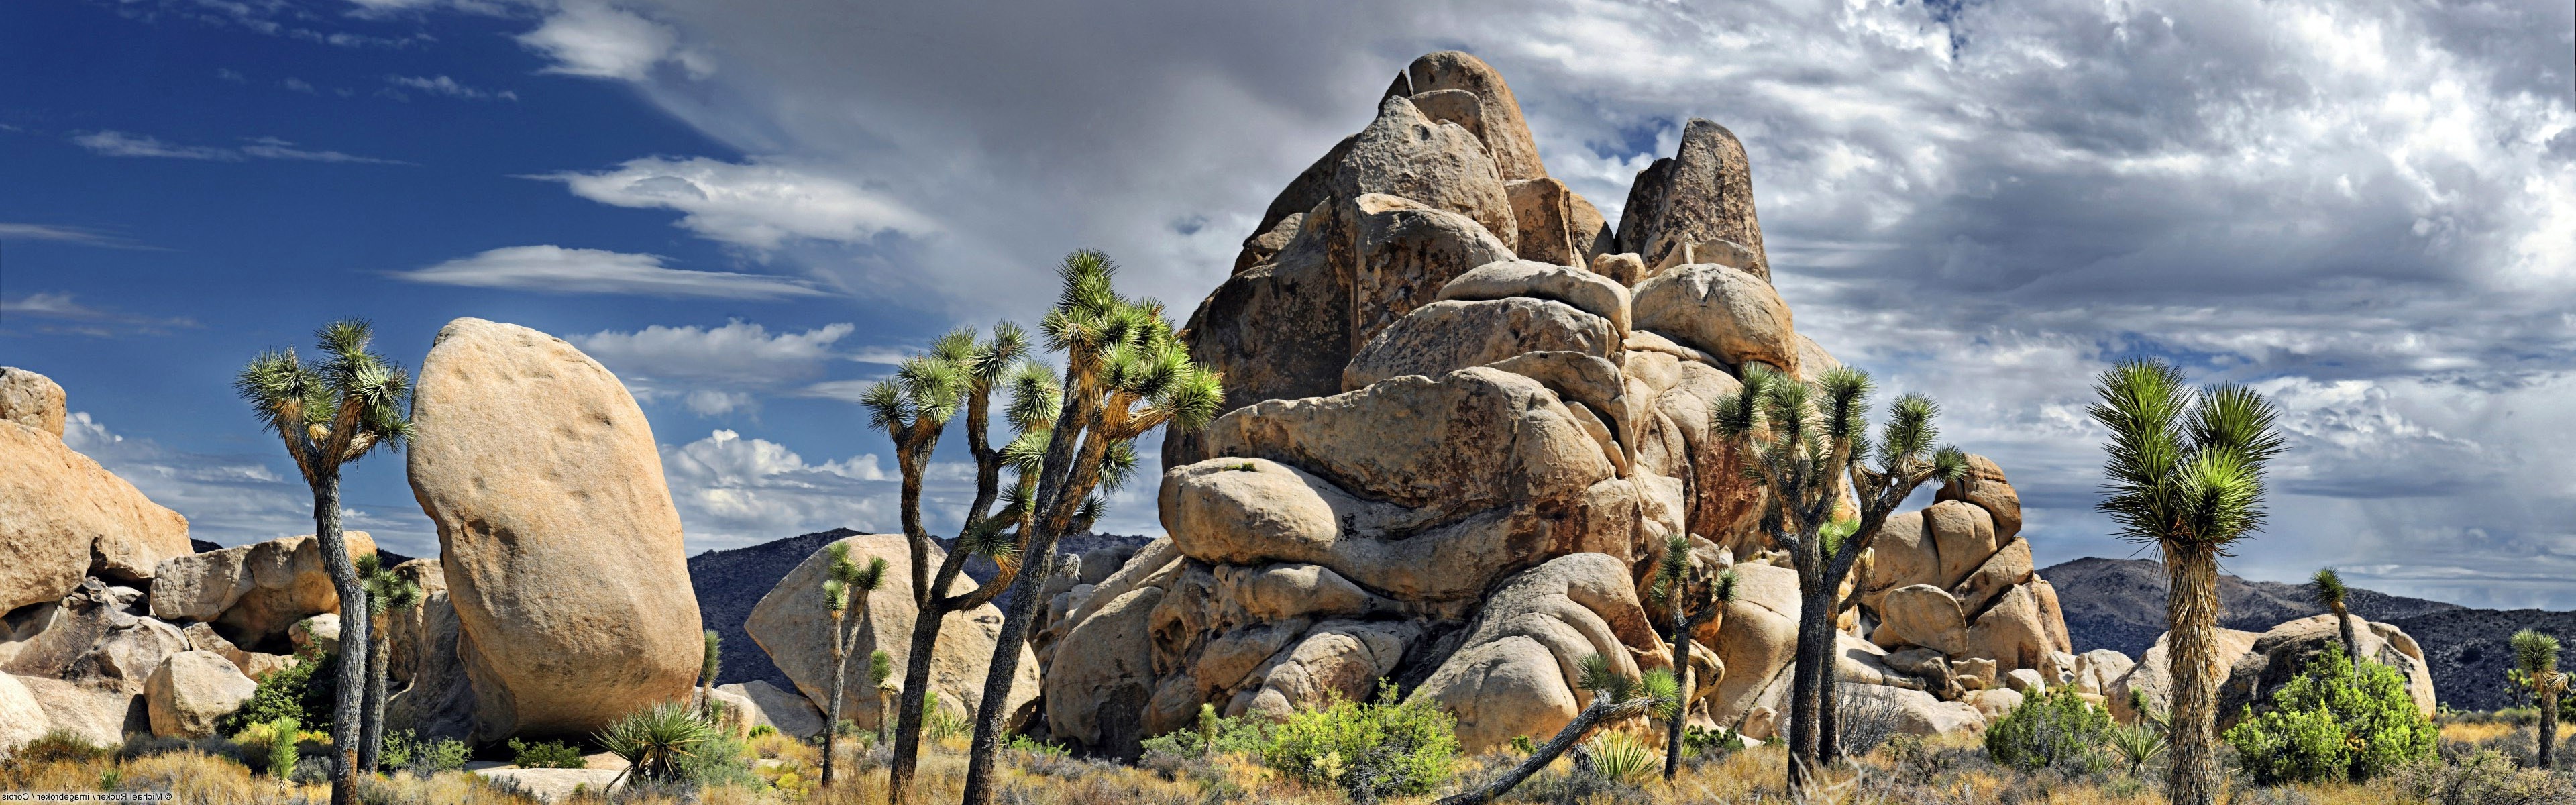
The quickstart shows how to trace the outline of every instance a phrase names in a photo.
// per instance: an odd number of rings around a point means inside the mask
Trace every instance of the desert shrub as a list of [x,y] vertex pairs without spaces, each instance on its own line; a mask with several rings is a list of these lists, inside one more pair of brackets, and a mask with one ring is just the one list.
[[109,750],[91,743],[72,730],[56,728],[20,746],[11,757],[13,762],[29,764],[60,762],[84,763],[106,755]]
[[1212,706],[1203,705],[1200,721],[1196,729],[1185,729],[1146,739],[1142,743],[1143,752],[1149,756],[1157,753],[1178,757],[1196,757],[1226,754],[1260,755],[1270,745],[1271,721],[1251,715],[1228,718],[1216,717]]
[[2316,657],[2300,673],[2273,695],[2273,710],[2256,715],[2249,707],[2241,721],[2223,736],[2257,784],[2369,779],[2409,763],[2433,757],[2439,730],[2419,712],[2406,690],[2406,683],[2393,668],[2377,663],[2363,663],[2357,670],[2337,646]]
[[1424,794],[1450,777],[1459,745],[1453,732],[1456,719],[1425,700],[1400,703],[1394,685],[1382,685],[1384,693],[1376,703],[1354,702],[1336,695],[1326,708],[1293,714],[1271,732],[1271,741],[1263,755],[1263,764],[1287,777],[1310,785],[1338,787],[1359,802],[1372,802],[1391,794]]
[[750,738],[759,738],[768,736],[778,734],[777,730],[773,725],[767,724],[759,724],[751,727],[746,736]]
[[2160,729],[2146,724],[2115,725],[2110,734],[2110,744],[2125,770],[2133,776],[2143,774],[2147,766],[2163,755],[2168,749],[2167,735]]
[[723,731],[711,729],[711,736],[681,761],[680,780],[702,786],[729,786],[756,787],[761,781],[752,771],[752,756],[744,742]]
[[527,743],[514,736],[506,744],[514,754],[513,764],[523,768],[553,768],[566,769],[583,768],[586,764],[579,749],[559,741],[548,741],[536,743]]
[[441,772],[461,769],[470,757],[470,750],[463,742],[451,738],[421,739],[410,728],[389,732],[385,737],[379,753],[380,762],[387,768],[404,769],[424,777]]
[[2112,725],[2110,714],[2079,697],[2072,687],[2062,687],[2052,692],[2030,697],[1988,728],[1983,742],[1988,754],[1996,763],[2026,772],[2052,769],[2065,772],[2098,773],[2109,762],[2100,749],[2109,739]]
[[224,732],[236,732],[253,725],[270,723],[280,718],[290,718],[317,731],[328,732],[334,721],[337,689],[337,655],[309,648],[298,654],[299,661],[294,666],[271,671],[259,679],[254,694],[241,708],[223,720],[219,725]]
[[965,717],[952,712],[941,706],[938,692],[934,690],[926,694],[924,705],[923,727],[925,736],[933,741],[970,734],[973,728],[971,721]]
[[2417,801],[2438,805],[2529,805],[2576,802],[2576,780],[2534,769],[2520,769],[2512,759],[2494,751],[2480,751],[2450,763],[2426,759],[2397,768],[2392,776],[2397,787]]
[[1841,687],[1836,698],[1837,739],[1846,755],[1853,757],[1866,757],[1887,740],[1900,732],[1904,718],[1903,710],[1893,699],[1861,693],[1857,683],[1840,682]]
[[1633,734],[1619,731],[1605,731],[1583,744],[1576,765],[1605,780],[1626,785],[1636,785],[1655,775],[1660,769],[1660,755]]

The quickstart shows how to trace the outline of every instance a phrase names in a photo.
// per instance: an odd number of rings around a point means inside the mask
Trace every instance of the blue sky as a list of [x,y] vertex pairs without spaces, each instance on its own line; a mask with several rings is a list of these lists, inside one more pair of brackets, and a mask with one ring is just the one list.
[[[621,374],[649,412],[694,552],[830,528],[891,526],[888,450],[844,400],[943,329],[1031,315],[1047,296],[1046,266],[1071,247],[1104,247],[1126,264],[1125,284],[1186,312],[1217,282],[1273,192],[1335,140],[1365,124],[1389,73],[1429,49],[1475,51],[1513,82],[1550,171],[1614,216],[1634,172],[1674,148],[1680,120],[1709,116],[1745,139],[1779,284],[1803,332],[1898,390],[1941,398],[1953,441],[2001,461],[2032,509],[2029,532],[2041,562],[2129,553],[2091,510],[2101,434],[2082,417],[2089,375],[2122,356],[2172,356],[2202,380],[2250,382],[2283,402],[2293,440],[2273,528],[2230,565],[2253,578],[2291,579],[2328,563],[2373,588],[2489,605],[2576,608],[2576,464],[2552,448],[2576,423],[2576,19],[2555,0],[2431,5],[2324,0],[1924,5],[1899,2],[1687,5],[1593,1],[1398,4],[901,4],[672,0],[39,0],[0,7],[0,363],[48,373],[71,393],[72,443],[189,517],[198,536],[230,544],[306,531],[302,485],[226,386],[241,362],[339,315],[374,318],[384,351],[415,366],[442,322],[470,314],[562,335]],[[436,547],[392,456],[376,456],[350,478],[352,521],[407,553]],[[1130,533],[1156,529],[1147,485],[1124,495],[1107,525]],[[956,494],[953,464],[932,489]]]

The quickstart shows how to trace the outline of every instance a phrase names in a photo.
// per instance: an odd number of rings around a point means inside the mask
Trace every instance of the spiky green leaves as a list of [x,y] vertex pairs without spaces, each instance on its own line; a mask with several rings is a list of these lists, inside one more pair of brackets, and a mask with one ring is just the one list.
[[889,688],[892,671],[890,655],[885,650],[874,650],[869,657],[868,674],[871,685],[880,688]]
[[409,374],[397,364],[371,351],[372,327],[365,319],[348,319],[329,323],[315,332],[326,360],[317,365],[303,362],[292,348],[260,353],[237,374],[234,385],[238,394],[250,404],[263,427],[281,436],[309,480],[382,446],[399,446],[414,434],[406,412],[413,387]]
[[1610,658],[1597,652],[1578,659],[1578,686],[1595,697],[1598,704],[1607,710],[1606,717],[1612,718],[1669,708],[1678,710],[1680,694],[1678,679],[1668,670],[1649,671],[1643,678],[1622,673]]
[[1658,718],[1669,720],[1680,717],[1684,708],[1680,680],[1671,668],[1654,668],[1646,671],[1640,679],[1639,692],[1647,701],[1648,709]]
[[2104,500],[2096,507],[2112,516],[2121,537],[2139,543],[2228,554],[2228,546],[2265,523],[2265,464],[2281,452],[2285,443],[2274,427],[2277,411],[2260,395],[2240,387],[2223,386],[2192,391],[2184,386],[2180,371],[2162,362],[2132,361],[2119,364],[2096,379],[2098,401],[2088,408],[2091,416],[2113,434],[2106,451]]
[[2320,605],[2332,608],[2337,608],[2343,606],[2348,594],[2348,589],[2333,568],[2321,568],[2315,572],[2309,585],[2310,591],[2314,598]]
[[[1021,361],[1002,382],[1008,389],[1010,397],[1004,414],[1010,425],[1024,436],[1031,432],[1043,432],[1051,429],[1062,407],[1061,388],[1053,371],[1044,365],[1033,361]],[[1044,441],[1042,437],[1039,442],[1042,449]]]
[[2508,641],[2517,669],[2531,676],[2555,673],[2559,663],[2561,644],[2557,638],[2531,629],[2524,629],[2515,633]]
[[703,646],[701,674],[699,678],[701,686],[712,686],[720,671],[721,657],[721,635],[712,629],[703,631]]
[[853,558],[849,542],[835,542],[828,547],[829,565],[826,579],[822,585],[828,611],[836,617],[850,610],[851,606],[864,601],[865,596],[878,590],[883,586],[888,569],[887,560],[882,557],[869,557],[862,563]]
[[380,554],[371,552],[357,557],[355,561],[361,584],[366,594],[366,605],[370,615],[381,615],[388,612],[408,609],[419,604],[425,598],[421,588],[384,565]]

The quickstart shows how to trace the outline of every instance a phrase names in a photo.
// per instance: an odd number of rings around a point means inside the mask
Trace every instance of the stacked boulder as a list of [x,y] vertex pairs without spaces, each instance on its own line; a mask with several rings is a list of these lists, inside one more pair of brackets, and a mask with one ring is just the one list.
[[1853,577],[1858,606],[1845,625],[1888,653],[1898,666],[1919,677],[1924,689],[1950,701],[1982,690],[2013,690],[2006,676],[2027,669],[2051,685],[2074,676],[2078,665],[2053,586],[2036,575],[2029,542],[2020,538],[2021,518],[2018,498],[1999,467],[1983,456],[1971,456],[1968,476],[1944,485],[1931,507],[1889,516]]
[[[1770,284],[1743,146],[1721,125],[1694,119],[1677,153],[1640,173],[1619,228],[1544,169],[1509,88],[1491,68],[1468,54],[1444,51],[1415,60],[1382,98],[1376,119],[1299,175],[1270,206],[1226,279],[1195,312],[1183,335],[1201,361],[1226,375],[1229,410],[1201,431],[1166,436],[1159,517],[1168,533],[1111,573],[1053,589],[1037,640],[1043,647],[1046,727],[1056,740],[1131,755],[1140,739],[1192,724],[1202,704],[1228,714],[1273,714],[1376,694],[1380,678],[1455,712],[1469,752],[1555,731],[1587,700],[1572,683],[1577,661],[1596,652],[1630,672],[1690,662],[1702,679],[1692,718],[1731,726],[1760,722],[1784,686],[1799,607],[1794,574],[1758,528],[1763,491],[1745,482],[1739,455],[1707,428],[1710,406],[1736,393],[1748,365],[1812,376],[1836,361],[1795,329],[1790,309]],[[1745,591],[1682,658],[1657,635],[1641,582],[1670,537],[1686,535],[1701,561],[1696,586],[1732,566]],[[1884,648],[1853,635],[1845,662],[1886,689],[1922,695],[1913,725],[1927,732],[1980,724],[1969,705],[1932,699],[1921,676],[1888,668]],[[2039,602],[2023,545],[2021,573],[1977,582],[2028,601],[2044,644],[2063,650],[2063,628]],[[1994,470],[1991,486],[1961,489],[1986,523],[1984,554],[1956,551],[1965,578],[2000,550],[1986,502],[2011,493]]]
[[[0,556],[0,673],[0,753],[50,730],[66,730],[96,744],[114,744],[135,731],[192,737],[207,734],[216,720],[238,708],[255,686],[251,676],[293,663],[292,658],[240,649],[236,643],[265,648],[285,645],[283,630],[296,620],[337,609],[325,581],[321,601],[302,594],[318,576],[288,540],[195,555],[184,517],[154,503],[125,481],[62,442],[68,398],[60,386],[41,374],[0,366],[0,467]],[[256,553],[263,562],[240,561]]]
[[[2332,613],[2285,621],[2262,633],[2219,628],[2216,661],[2229,671],[2220,687],[2216,713],[2220,729],[2231,727],[2249,710],[2267,711],[2274,694],[2316,658],[2331,649],[2341,650],[2341,630]],[[2406,689],[2420,713],[2430,718],[2438,705],[2429,665],[2418,643],[2397,626],[2350,615],[2360,656],[2395,670],[2406,682]],[[2132,691],[2143,695],[2152,709],[2170,712],[2172,690],[2167,634],[2161,635],[2135,666],[2102,682],[2115,718],[2130,722],[2140,717],[2132,702]]]

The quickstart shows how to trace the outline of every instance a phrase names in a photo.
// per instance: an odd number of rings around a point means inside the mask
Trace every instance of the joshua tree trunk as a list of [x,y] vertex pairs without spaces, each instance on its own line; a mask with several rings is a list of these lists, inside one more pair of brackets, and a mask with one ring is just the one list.
[[969,771],[962,805],[989,805],[992,771],[989,760],[998,749],[1010,690],[1030,626],[1040,605],[1038,586],[1055,573],[1055,548],[1058,536],[1051,529],[1032,542],[1022,571],[1014,581],[1009,593],[1013,597],[997,641],[998,650],[992,660],[976,715]]
[[318,548],[339,599],[342,616],[338,684],[331,734],[334,754],[333,805],[349,805],[354,801],[359,760],[360,729],[367,687],[369,634],[366,597],[342,534],[337,471],[316,467],[313,485]]
[[1482,805],[1503,795],[1551,763],[1585,737],[1602,719],[1611,706],[1608,696],[1596,692],[1591,703],[1580,711],[1574,719],[1554,737],[1506,774],[1482,787],[1438,800],[1434,805]]
[[1821,770],[1824,729],[1824,691],[1831,687],[1826,681],[1832,637],[1829,620],[1823,615],[1831,599],[1831,593],[1802,591],[1795,673],[1793,681],[1790,721],[1791,755],[1789,772],[1793,790],[1811,782],[1814,774]]
[[2174,805],[2211,805],[2216,802],[2220,780],[2215,748],[2215,724],[2216,694],[2222,678],[2217,667],[2216,632],[2220,604],[2216,592],[2217,556],[2207,548],[2168,546],[2165,555],[2169,577],[2170,673],[2173,700],[2170,704],[2171,753],[2167,800]]
[[828,786],[835,778],[835,761],[838,726],[843,705],[843,674],[848,640],[840,622],[844,616],[836,611],[832,617],[832,658],[834,673],[825,720],[821,782]]
[[[2555,770],[2560,692],[2547,680],[2541,680],[2538,704],[2540,712],[2537,763],[2538,768],[2545,770]],[[2559,672],[2557,681],[2563,682],[2565,673]]]
[[2347,605],[2341,601],[2335,601],[2331,607],[2332,613],[2337,622],[2341,639],[2346,650],[2347,657],[2357,670],[2363,658],[2359,648],[2356,626],[2348,613]]
[[1680,692],[1680,701],[1667,725],[1667,748],[1663,775],[1667,781],[1674,779],[1681,761],[1689,703],[1692,699],[1693,671],[1690,661],[1690,643],[1689,621],[1679,583],[1665,593],[1669,611],[1671,638],[1668,642],[1673,647],[1675,668]]
[[940,607],[937,598],[944,597],[945,590],[936,590],[932,604],[917,612],[905,667],[904,682],[897,694],[898,709],[893,756],[889,769],[889,799],[898,805],[908,801],[926,720],[926,696],[929,689],[933,655],[945,613],[933,611]]
[[362,724],[359,765],[360,773],[371,775],[379,770],[388,684],[388,641],[379,636],[370,642],[367,668],[368,683],[366,688],[364,706],[366,715]]

